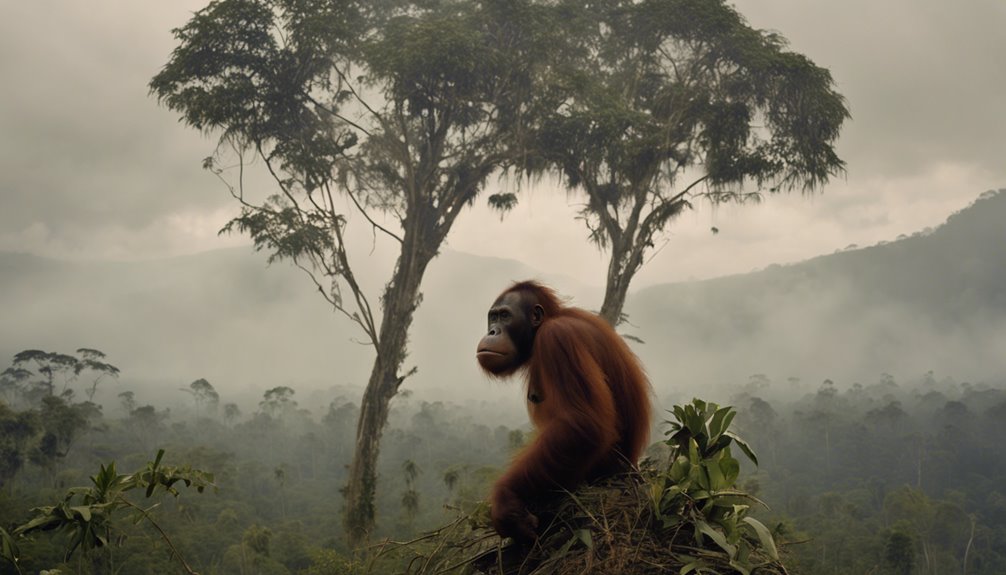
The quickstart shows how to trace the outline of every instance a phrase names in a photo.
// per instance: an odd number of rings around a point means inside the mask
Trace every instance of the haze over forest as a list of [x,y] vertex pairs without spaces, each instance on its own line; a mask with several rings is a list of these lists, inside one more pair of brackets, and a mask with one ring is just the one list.
[[[979,382],[1006,374],[1006,251],[1006,192],[987,192],[939,227],[870,247],[855,247],[799,263],[710,280],[656,285],[631,294],[627,308],[630,323],[621,330],[646,342],[632,344],[649,371],[658,397],[676,401],[763,373],[777,379],[798,378],[813,387],[827,377],[843,386],[875,380],[884,372],[911,379],[929,371]],[[98,398],[114,403],[117,393],[132,388],[141,400],[187,401],[177,388],[204,377],[219,389],[257,401],[262,390],[279,385],[358,398],[372,361],[372,350],[360,344],[354,326],[330,309],[299,270],[280,262],[268,267],[262,254],[240,247],[169,259],[131,263],[67,262],[14,253],[0,253],[0,306],[6,327],[0,335],[0,358],[31,348],[62,352],[88,346],[102,350],[123,371],[120,380],[99,390]],[[500,399],[518,419],[524,409],[514,386],[490,383],[476,370],[473,347],[483,331],[485,307],[508,282],[533,276],[552,284],[578,306],[596,310],[602,291],[597,287],[543,273],[519,262],[446,251],[432,264],[412,334],[409,362],[420,370],[405,386],[423,398]],[[378,285],[381,271],[375,260],[364,259],[363,278]]]
[[[307,2],[283,0],[95,0],[85,3],[12,2],[0,23],[0,391],[0,574],[356,575],[472,571],[471,553],[494,555],[501,573],[510,519],[523,526],[560,572],[710,572],[907,575],[1006,574],[1006,188],[1006,128],[1005,3],[1001,0],[850,0],[840,3],[770,0]],[[656,406],[617,390],[637,373],[606,326],[563,330],[564,321],[504,309],[495,314],[509,348],[486,337],[482,358],[527,359],[531,390],[489,379],[474,360],[489,305],[511,281],[540,279],[623,334],[649,374]],[[626,453],[628,422],[652,428],[646,454]],[[466,560],[433,560],[442,549],[460,550]],[[523,571],[539,561],[513,544]],[[318,272],[315,285],[290,260]],[[569,520],[549,507],[586,512]]]

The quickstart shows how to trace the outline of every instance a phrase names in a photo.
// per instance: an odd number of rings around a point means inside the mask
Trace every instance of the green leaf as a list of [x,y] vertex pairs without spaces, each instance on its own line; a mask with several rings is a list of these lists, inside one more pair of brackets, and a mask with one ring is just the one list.
[[661,520],[662,526],[665,529],[669,529],[678,525],[682,523],[684,520],[683,518],[677,515],[669,515],[667,516],[663,516]]
[[672,464],[668,472],[670,479],[676,483],[679,483],[688,477],[691,470],[691,463],[688,457],[684,455],[679,455]]
[[4,528],[0,527],[0,557],[6,559],[13,564],[17,565],[20,553],[15,541],[11,534],[7,532]]
[[736,560],[731,560],[728,564],[732,567],[742,575],[750,575],[751,571],[749,566],[742,563]]
[[720,463],[714,460],[708,460],[703,462],[702,466],[706,471],[709,477],[708,488],[712,491],[717,491],[728,488],[732,485],[726,482]]
[[740,473],[740,467],[739,463],[735,458],[727,456],[720,460],[718,466],[722,474],[723,486],[717,489],[727,489],[733,487]]
[[650,497],[652,503],[655,510],[659,513],[660,509],[660,503],[664,495],[667,476],[659,476],[649,485]]
[[46,531],[58,528],[66,524],[65,518],[59,516],[54,508],[42,508],[42,510],[37,509],[34,511],[40,511],[41,513],[26,523],[15,528],[14,533],[18,535],[23,535],[37,530]]
[[748,458],[756,465],[758,465],[758,460],[755,454],[748,444],[743,440],[732,432],[728,431],[724,433],[735,441]]
[[748,502],[753,501],[760,503],[758,500],[745,493],[727,489],[712,494],[715,501],[715,505],[719,507],[732,507],[736,505],[746,505]]
[[691,562],[686,564],[680,569],[679,574],[682,575],[686,575],[700,568],[705,567],[705,563],[700,559],[696,559]]
[[719,437],[727,427],[728,423],[725,423],[727,417],[730,413],[732,408],[728,407],[724,407],[717,410],[712,417],[709,424],[710,441],[714,441],[719,438]]
[[707,491],[709,490],[709,477],[704,467],[702,464],[691,467],[689,474],[689,479],[693,482],[700,488]]
[[754,530],[766,553],[773,559],[778,561],[779,557],[773,536],[766,526],[756,519],[752,517],[745,517],[742,521],[750,526]]
[[576,542],[580,541],[576,534],[575,534],[567,540],[551,557],[555,559],[561,558],[567,555],[572,547]]
[[80,516],[83,521],[87,522],[91,521],[91,508],[88,506],[76,506],[69,508],[74,512]]
[[736,411],[729,407],[730,410],[725,417],[722,424],[722,433],[726,433],[732,423],[732,422],[736,415]]
[[695,525],[697,532],[709,537],[724,551],[732,558],[736,556],[737,550],[736,546],[730,544],[727,540],[724,534],[715,529],[706,522],[701,520],[696,520]]
[[580,529],[575,532],[575,536],[589,549],[593,549],[592,532],[588,529]]

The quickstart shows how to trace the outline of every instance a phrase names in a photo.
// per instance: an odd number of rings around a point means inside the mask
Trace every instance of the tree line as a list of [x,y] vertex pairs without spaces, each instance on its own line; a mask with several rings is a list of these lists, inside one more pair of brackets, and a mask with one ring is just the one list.
[[[930,372],[902,382],[887,374],[864,384],[823,380],[820,384],[756,375],[718,391],[737,411],[735,425],[758,455],[759,467],[744,463],[742,487],[768,505],[755,513],[772,531],[788,568],[799,573],[871,572],[887,574],[1002,573],[1006,567],[1006,454],[1001,439],[1006,431],[1006,382],[962,383]],[[404,567],[391,560],[375,569],[344,538],[339,491],[346,483],[360,408],[353,398],[334,392],[307,410],[293,383],[265,389],[257,405],[243,409],[203,378],[176,389],[182,404],[171,409],[139,402],[132,390],[117,391],[118,404],[98,405],[72,394],[38,397],[31,389],[48,381],[44,372],[29,368],[33,375],[13,382],[9,375],[0,376],[5,396],[0,406],[0,527],[9,531],[33,517],[31,509],[56,503],[71,486],[89,486],[100,462],[121,471],[140,468],[164,448],[164,465],[212,471],[213,488],[201,494],[183,490],[179,497],[163,500],[150,513],[191,567],[202,574],[300,574],[393,572]],[[405,394],[393,404],[378,467],[375,538],[405,540],[438,527],[478,505],[511,454],[528,440],[526,426],[501,424],[499,405],[418,400]],[[168,546],[149,524],[115,521],[117,537],[108,548],[66,556],[66,538],[39,533],[19,541],[24,573],[57,567],[72,573],[101,573],[110,553],[119,574],[178,572]],[[67,389],[81,390],[92,383],[82,377]],[[664,408],[685,399],[670,396],[659,398]],[[668,427],[658,424],[653,435],[655,443]],[[0,560],[0,574],[16,572]],[[53,436],[61,449],[48,451]]]

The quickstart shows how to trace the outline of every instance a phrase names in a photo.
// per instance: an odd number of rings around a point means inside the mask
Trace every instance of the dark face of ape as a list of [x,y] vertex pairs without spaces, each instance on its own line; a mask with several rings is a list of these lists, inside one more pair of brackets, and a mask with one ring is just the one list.
[[488,312],[488,331],[478,344],[477,359],[484,370],[496,376],[504,376],[512,374],[530,359],[536,330],[544,320],[544,310],[535,300],[534,296],[513,292],[507,292],[498,298]]

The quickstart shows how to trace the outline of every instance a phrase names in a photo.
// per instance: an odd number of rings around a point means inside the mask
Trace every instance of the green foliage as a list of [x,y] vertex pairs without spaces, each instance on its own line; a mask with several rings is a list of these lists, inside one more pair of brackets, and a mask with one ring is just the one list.
[[[177,484],[194,487],[201,493],[205,488],[213,485],[212,474],[185,466],[180,467],[160,465],[165,451],[159,450],[154,460],[147,463],[145,467],[131,474],[117,474],[114,462],[100,466],[99,473],[91,477],[92,486],[70,488],[59,504],[33,509],[34,517],[13,530],[15,536],[24,536],[37,532],[57,531],[66,534],[65,557],[67,561],[78,548],[87,553],[100,548],[109,547],[123,536],[117,524],[119,510],[129,510],[133,524],[146,520],[158,530],[170,546],[170,541],[154,520],[150,513],[157,505],[145,509],[126,498],[126,493],[140,489],[147,499],[163,492],[178,497]],[[190,571],[181,557],[176,558]]]
[[0,558],[4,559],[10,563],[14,567],[18,574],[22,571],[19,566],[19,560],[20,552],[14,537],[4,528],[0,527]]
[[94,405],[82,404],[71,404],[62,398],[54,396],[47,396],[41,399],[41,407],[39,411],[39,417],[42,423],[43,433],[38,445],[30,451],[29,456],[34,463],[50,468],[60,459],[66,457],[76,438],[87,428],[89,407]]
[[[773,507],[763,512],[748,498],[740,499],[769,530],[789,572],[810,575],[895,572],[885,555],[892,532],[904,533],[912,544],[899,547],[914,572],[998,575],[1006,571],[1002,542],[1006,531],[1006,395],[1003,382],[961,383],[922,371],[916,380],[885,375],[853,386],[836,379],[820,385],[760,374],[721,389],[738,411],[726,431],[736,431],[757,449],[759,468],[753,469],[734,441],[728,446],[742,468],[735,484]],[[354,550],[341,544],[338,490],[345,482],[359,406],[347,400],[346,390],[335,390],[329,409],[312,393],[309,410],[297,409],[282,421],[249,413],[227,420],[224,410],[206,417],[193,417],[195,406],[187,401],[168,410],[158,403],[145,412],[158,420],[145,442],[169,446],[167,458],[214,471],[215,497],[167,499],[151,514],[195,571],[206,574],[297,573],[317,561],[315,573],[402,573],[417,552],[371,556],[380,546]],[[378,474],[382,486],[374,503],[379,526],[373,537],[408,542],[462,514],[472,520],[455,527],[454,533],[480,534],[496,550],[491,532],[469,528],[488,525],[484,498],[511,454],[508,421],[521,416],[495,403],[424,402],[415,397],[398,397],[385,435]],[[582,573],[590,559],[597,573],[637,573],[600,560],[618,558],[612,543],[628,543],[622,558],[638,557],[641,552],[667,553],[695,547],[695,533],[682,523],[677,545],[668,545],[662,520],[656,521],[650,481],[670,471],[669,448],[662,441],[652,449],[652,470],[623,484],[628,499],[612,495],[611,485],[578,492],[568,502],[572,530],[554,530],[554,550],[568,546],[563,557],[572,573]],[[15,479],[0,489],[0,526],[8,530],[33,518],[28,509],[59,501],[64,490],[53,491],[53,481],[92,486],[86,470],[113,459],[117,469],[138,469],[147,461],[135,420],[119,409],[112,409],[103,428],[77,440],[55,475],[26,458]],[[112,544],[86,554],[79,551],[64,565],[66,536],[14,538],[24,574],[53,569],[84,575],[108,573],[106,554],[114,549],[115,572],[124,575],[179,572],[170,550],[147,520],[132,526],[128,509],[122,509]],[[403,463],[407,458],[423,469],[413,484],[423,501],[411,523],[403,512],[401,496],[406,486]],[[269,558],[242,544],[242,535],[252,525],[270,529]],[[38,410],[0,410],[0,445],[9,439],[2,426],[37,418]],[[253,412],[262,392],[232,397],[221,390],[222,402],[233,401]],[[709,417],[696,435],[712,446],[716,426]],[[428,538],[415,545],[427,557],[440,540]],[[708,552],[728,557],[710,536],[702,536]],[[646,573],[680,572],[670,560]],[[41,438],[40,423],[25,441],[29,448]],[[660,537],[636,539],[645,523]],[[0,574],[17,573],[8,561],[0,560]],[[277,467],[285,470],[283,486],[274,478]],[[456,477],[453,491],[444,482],[445,474]],[[749,541],[758,537],[741,525]],[[140,504],[138,491],[125,494]]]
[[402,469],[404,476],[406,489],[403,491],[401,501],[402,507],[405,511],[410,523],[414,518],[419,509],[420,499],[420,495],[415,486],[416,480],[421,472],[419,467],[412,459],[408,459],[402,464]]
[[884,550],[884,559],[886,564],[894,575],[911,575],[915,567],[914,542],[910,534],[896,530],[891,532],[887,539]]
[[[390,402],[413,369],[401,373],[412,317],[422,298],[420,288],[427,265],[436,256],[459,214],[479,196],[491,174],[516,164],[523,152],[517,141],[523,116],[539,97],[531,85],[542,64],[537,51],[549,46],[539,36],[549,25],[541,5],[528,1],[453,2],[365,1],[215,0],[174,33],[178,44],[164,68],[150,81],[150,91],[192,127],[220,135],[217,154],[205,160],[203,165],[223,180],[241,207],[241,213],[221,230],[248,233],[258,250],[268,250],[270,260],[289,259],[310,275],[316,289],[333,307],[361,328],[379,356],[363,400],[357,447],[347,488],[347,523],[355,540],[362,540],[372,528],[376,457]],[[349,204],[377,231],[401,246],[399,261],[381,297],[382,318],[356,279],[345,239]],[[253,199],[243,188],[246,158],[259,162],[274,180],[276,194],[264,200]],[[221,167],[218,154],[235,154],[238,174]]]
[[241,542],[255,553],[266,556],[270,554],[269,544],[273,534],[271,530],[266,527],[257,525],[253,525],[244,531]]
[[562,44],[553,75],[545,81],[556,95],[554,107],[534,124],[532,138],[539,157],[535,170],[560,172],[568,186],[587,196],[579,215],[589,229],[589,238],[602,249],[611,249],[602,317],[616,325],[631,280],[671,221],[701,197],[715,203],[758,201],[762,193],[796,189],[814,191],[845,168],[835,151],[835,143],[849,112],[828,71],[802,55],[787,50],[785,39],[776,33],[753,29],[726,0],[607,0],[597,1],[567,0],[556,4],[561,15],[555,37]]
[[335,551],[329,550],[321,550],[314,554],[311,565],[303,571],[303,575],[363,575],[373,572],[366,568],[365,564],[356,560],[347,558]]
[[473,572],[491,574],[564,575],[578,573],[631,573],[636,575],[663,573],[761,573],[765,575],[785,573],[772,531],[749,514],[750,503],[761,503],[735,486],[741,466],[730,454],[730,443],[743,444],[746,454],[752,450],[728,429],[735,415],[732,408],[695,400],[691,404],[675,407],[667,442],[671,459],[662,465],[647,459],[639,470],[585,485],[532,509],[539,520],[538,539],[532,547],[501,541],[489,525],[484,506],[433,533],[395,547],[403,555],[415,554],[405,573],[426,574],[451,572],[464,567]]
[[[0,373],[0,390],[27,404],[37,404],[43,398],[58,395],[67,400],[73,399],[74,389],[70,386],[83,377],[91,379],[83,389],[89,401],[92,401],[100,382],[106,377],[117,378],[121,370],[112,364],[104,362],[105,354],[99,350],[88,348],[81,348],[76,351],[77,356],[55,352],[49,352],[32,349],[21,351],[14,356],[10,367]],[[57,384],[63,385],[57,394]]]
[[[729,565],[743,574],[780,559],[772,533],[764,524],[749,515],[750,503],[762,503],[736,486],[741,464],[731,455],[730,444],[735,442],[756,465],[757,459],[749,446],[728,429],[736,414],[732,407],[722,407],[695,398],[691,404],[673,406],[672,412],[676,420],[667,422],[670,426],[666,443],[671,449],[670,464],[666,471],[652,478],[649,485],[656,518],[663,530],[670,532],[691,531],[697,548],[707,547],[710,540],[729,557]],[[711,563],[700,554],[691,554],[686,551],[681,559],[687,567],[681,572],[702,572],[711,568]],[[768,557],[758,560],[756,552]]]
[[293,398],[296,392],[288,386],[279,386],[266,390],[263,395],[263,399],[259,404],[261,409],[272,417],[276,417],[296,408],[297,403]]
[[33,410],[17,412],[11,409],[4,403],[0,401],[0,488],[6,486],[22,468],[26,461],[29,442],[36,437],[42,427],[38,412]]
[[192,395],[197,405],[206,404],[216,405],[219,401],[219,395],[212,384],[205,379],[201,378],[192,382],[188,388],[182,388],[182,390]]

